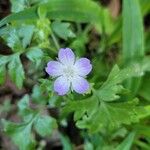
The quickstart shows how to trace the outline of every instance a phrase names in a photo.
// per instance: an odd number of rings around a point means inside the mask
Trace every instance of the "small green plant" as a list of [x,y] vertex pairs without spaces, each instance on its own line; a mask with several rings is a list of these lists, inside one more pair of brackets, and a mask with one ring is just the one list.
[[[0,20],[0,40],[3,46],[6,50],[0,50],[0,84],[2,88],[0,95],[3,98],[9,92],[9,100],[4,100],[0,105],[0,118],[1,132],[0,137],[3,135],[10,137],[12,144],[19,150],[37,150],[53,149],[57,141],[63,150],[69,150],[78,149],[93,150],[126,150],[135,149],[150,150],[150,129],[149,125],[150,107],[150,47],[149,43],[150,39],[150,28],[144,24],[144,20],[150,12],[150,4],[149,0],[123,0],[122,3],[117,3],[122,8],[115,19],[112,15],[109,6],[104,6],[100,4],[98,0],[11,0],[11,14]],[[15,121],[12,116],[18,116]],[[5,149],[0,142],[0,148]]]

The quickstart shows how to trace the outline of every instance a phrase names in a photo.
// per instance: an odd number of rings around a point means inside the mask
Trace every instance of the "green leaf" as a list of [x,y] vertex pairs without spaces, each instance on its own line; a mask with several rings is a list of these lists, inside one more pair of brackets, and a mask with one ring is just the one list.
[[143,76],[146,71],[150,71],[150,57],[144,57],[141,61],[141,59],[138,61],[134,61],[130,64],[128,64],[128,67],[124,69],[120,70],[117,65],[114,66],[108,77],[108,78],[98,90],[96,90],[96,94],[99,96],[100,100],[105,101],[113,101],[120,98],[120,96],[118,94],[124,89],[122,85],[121,84],[124,80],[129,79],[132,77],[139,77]]
[[0,55],[0,66],[2,66],[9,62],[10,58],[10,57],[2,55]]
[[30,107],[30,99],[29,95],[26,95],[22,97],[18,103],[19,113],[19,114],[22,118],[24,122],[25,120],[25,122],[29,121],[37,115],[37,111],[35,110],[33,111]]
[[52,28],[55,33],[61,38],[65,40],[68,40],[66,39],[75,37],[75,35],[69,27],[70,27],[70,23],[65,23],[58,21],[54,21],[52,24]]
[[5,82],[6,76],[6,69],[5,65],[0,65],[0,85],[1,85]]
[[25,110],[28,108],[29,108],[29,95],[25,95],[18,103],[18,105],[19,111],[23,112]]
[[122,21],[120,17],[116,22],[117,23],[113,26],[113,30],[108,38],[108,44],[107,42],[108,45],[106,46],[112,46],[112,44],[120,42],[122,37],[122,31],[121,33],[122,29]]
[[[144,51],[144,36],[142,16],[139,3],[139,0],[123,0],[123,55],[124,65],[128,64],[128,62],[131,62],[132,64],[132,61],[143,57],[145,52]],[[126,82],[126,86],[128,89],[132,89],[132,93],[131,97],[133,97],[137,92],[138,91],[141,84],[141,78],[134,78],[136,79],[131,78]]]
[[6,71],[5,68],[8,63],[8,72],[11,79],[16,85],[18,88],[22,88],[23,82],[24,78],[25,80],[24,70],[22,64],[20,60],[20,55],[21,54],[17,53],[15,54],[14,54],[7,56],[0,55],[0,73],[1,71],[0,78],[1,82],[4,82],[5,78],[5,76],[4,76]]
[[32,96],[31,94],[32,98],[32,101],[36,102],[40,102],[39,103],[43,101],[43,98],[40,87],[37,85],[35,85],[32,90]]
[[150,5],[149,0],[139,0],[140,2],[140,4],[143,16],[147,15],[146,14],[150,12]]
[[42,136],[47,136],[51,134],[53,130],[57,127],[56,120],[49,116],[38,116],[38,117],[34,123],[34,126],[37,133]]
[[[50,2],[42,4],[40,4],[40,7],[45,7],[42,9],[46,9],[47,13],[47,15],[50,19],[72,21],[85,23],[90,22],[88,23],[96,24],[99,29],[101,29],[101,16],[102,12],[100,11],[103,11],[101,7],[94,2],[90,0],[83,0],[85,1],[77,0],[51,0]],[[37,19],[38,17],[37,11],[37,7],[33,7],[23,11],[9,16],[0,21],[0,27],[4,26],[3,25],[13,21],[22,20],[33,19]]]
[[23,20],[32,19],[37,19],[38,17],[36,10],[36,7],[33,7],[24,11],[20,11],[22,12],[12,14],[6,17],[0,21],[0,27],[1,27],[6,24],[11,22],[14,21],[21,20],[19,21]]
[[21,52],[30,44],[32,37],[34,29],[34,26],[32,25],[23,25],[19,27],[14,26],[10,26],[3,28],[1,34],[2,38],[6,41],[7,45],[15,52]]
[[145,118],[149,116],[150,116],[150,105],[146,105],[145,107],[144,105],[144,111],[145,109],[144,113],[142,112],[139,113],[139,117],[141,118]]
[[30,98],[29,95],[25,95],[18,103],[19,113],[23,119],[23,122],[19,123],[14,123],[4,120],[2,120],[2,122],[3,128],[5,133],[10,136],[12,140],[19,148],[19,150],[34,150],[35,143],[34,139],[32,135],[32,128],[33,126],[36,131],[36,132],[42,136],[46,136],[51,134],[53,130],[57,127],[56,120],[53,118],[49,116],[45,115],[43,115],[43,106],[42,109],[40,107],[33,110],[30,107],[30,101],[29,103]]
[[[24,122],[18,123],[14,123],[4,120],[2,120],[2,122],[3,128],[5,133],[10,136],[12,140],[19,148],[19,150],[34,150],[35,143],[34,139],[32,135],[32,128],[33,126],[36,131],[36,132],[42,136],[46,136],[51,134],[53,130],[57,127],[56,120],[53,118],[49,116],[45,115],[42,114],[44,114],[42,104],[41,107],[36,107],[35,109],[31,109],[30,104],[30,99],[29,95],[25,95],[19,102],[18,105],[19,111],[19,115],[22,117],[23,121]],[[41,108],[42,106],[42,110]]]
[[130,150],[133,142],[133,140],[134,142],[135,132],[131,132],[124,140],[122,143],[117,146],[115,150]]
[[94,150],[94,148],[93,144],[88,141],[87,140],[84,144],[84,150]]
[[106,82],[104,82],[104,83],[97,92],[100,99],[104,101],[111,101],[115,100],[119,98],[119,95],[117,95],[123,88],[123,86],[118,83],[122,82],[124,80],[125,76],[127,76],[125,73],[122,77],[122,74],[119,68],[117,67],[119,66],[114,66],[114,67],[111,72]]
[[134,58],[134,59],[137,58],[144,56],[144,45],[143,28],[142,17],[140,8],[138,0],[124,0],[123,3],[123,56],[125,60],[131,59]]
[[[136,129],[138,135],[141,135],[145,137],[150,137],[150,133],[149,135],[150,131],[149,125],[146,124],[146,125],[142,123],[143,124],[139,124],[135,125],[135,129]],[[149,113],[150,111],[150,105],[149,107]]]
[[38,3],[44,3],[48,1],[49,0],[43,0],[42,2],[39,0],[10,0],[11,4],[11,11],[15,13],[19,12],[34,5]]
[[8,57],[11,57],[8,65],[8,72],[11,79],[16,85],[18,88],[22,88],[23,82],[25,78],[25,75],[24,70],[22,64],[20,60],[20,55],[17,53],[11,56]]
[[36,47],[31,47],[33,48],[29,48],[26,54],[27,58],[31,61],[35,63],[37,67],[39,64],[40,64],[44,53],[43,52],[40,48]]
[[79,1],[81,0],[75,0],[77,1],[71,0],[51,0],[49,3],[45,4],[43,4],[43,8],[44,6],[46,10],[47,8],[47,16],[52,19],[56,19],[69,21],[82,22],[88,22],[95,23],[100,22],[101,12],[101,8],[96,3],[89,0]]
[[116,64],[113,68],[108,77],[108,78],[103,84],[96,92],[97,95],[99,96],[100,100],[105,101],[113,101],[119,98],[121,96],[117,95],[123,90],[123,86],[121,84],[124,80],[130,78],[130,77],[134,77],[144,75],[140,73],[143,73],[143,69],[139,69],[138,70],[138,66],[140,68],[140,64],[137,64],[136,68],[134,65],[132,65],[127,67],[127,68],[120,70],[118,66]]
[[31,134],[31,130],[32,124],[30,121],[29,123],[15,124],[5,120],[2,120],[2,123],[4,127],[4,132],[8,135],[10,136],[13,141],[19,148],[19,150],[34,150],[35,143],[32,135]]
[[[62,116],[69,113],[70,112],[74,112],[74,120],[76,121],[76,125],[80,128],[85,128],[89,129],[90,132],[96,132],[103,128],[104,127],[108,126],[110,128],[116,128],[120,127],[121,124],[130,124],[133,122],[138,122],[141,117],[142,119],[142,115],[147,113],[146,109],[138,106],[137,107],[138,101],[137,99],[131,101],[121,102],[113,102],[115,103],[109,102],[115,100],[120,97],[118,95],[122,89],[122,87],[121,82],[128,78],[133,77],[139,76],[143,75],[142,71],[143,73],[144,68],[142,63],[138,64],[136,64],[137,68],[133,65],[131,65],[124,69],[120,70],[117,65],[114,66],[108,78],[104,84],[98,90],[94,90],[93,96],[87,99],[78,101],[71,101],[67,102],[65,106],[62,110]],[[98,124],[95,122],[99,122]]]
[[145,52],[150,52],[150,36],[149,32],[146,32],[145,35]]
[[141,87],[140,86],[139,94],[140,96],[149,101],[150,101],[150,74],[149,73],[145,75],[143,79],[143,83]]
[[40,86],[41,90],[45,92],[49,93],[53,92],[53,86],[51,85],[53,85],[51,80],[45,79],[39,79],[40,83],[41,83]]
[[141,63],[140,62],[141,66],[141,67],[143,71],[143,72],[147,72],[145,71],[150,72],[150,57],[149,56],[145,56]]
[[17,12],[24,10],[27,6],[26,0],[10,0],[11,4],[11,11],[16,13]]
[[[38,104],[42,105],[40,104],[45,105],[46,105],[47,101],[48,103],[48,98],[46,92],[46,90],[45,86],[42,90],[42,87],[37,84],[35,85],[34,86],[32,90],[31,99],[32,97],[32,102],[36,104],[36,105]],[[50,93],[49,91],[48,94]]]
[[15,28],[10,28],[6,34],[2,36],[4,37],[4,38],[7,43],[7,44],[14,52],[18,52],[23,50],[23,47],[21,41],[19,37],[18,32]]
[[[74,119],[75,121],[80,119],[81,118],[82,118],[85,113],[90,114],[94,113],[98,106],[98,99],[97,101],[96,97],[93,96],[93,97],[83,100],[77,101],[68,101],[65,106],[62,110],[62,116],[64,116],[71,112],[75,112],[74,115]],[[94,108],[96,109],[93,109]]]
[[46,18],[46,14],[47,12],[45,8],[44,7],[40,7],[40,5],[38,9],[38,14],[41,19],[44,18],[42,19]]
[[63,146],[63,150],[72,150],[73,148],[72,144],[68,137],[62,134],[60,134],[60,139]]
[[7,56],[0,55],[0,85],[4,83],[6,78],[6,65],[9,61],[11,59]]
[[19,37],[23,40],[21,40],[23,48],[25,49],[31,42],[31,41],[33,34],[34,30],[34,26],[32,25],[25,25],[21,26],[18,30],[18,33]]
[[80,55],[85,55],[86,47],[87,42],[88,44],[89,38],[87,33],[82,33],[78,35],[73,41],[70,45],[69,47],[71,47],[71,48],[76,50],[77,55],[82,56]]
[[[76,122],[78,123],[76,123],[79,128],[85,128],[89,129],[90,132],[97,132],[103,128],[103,127],[116,128],[120,127],[121,124],[130,124],[133,122],[138,122],[140,117],[138,114],[140,113],[138,112],[146,112],[144,108],[136,106],[138,103],[138,102],[135,98],[135,100],[127,102],[111,103],[102,102],[99,107],[95,110],[95,112],[90,115],[86,115],[86,114],[82,117],[82,121],[81,119]],[[98,122],[100,123],[95,123]]]

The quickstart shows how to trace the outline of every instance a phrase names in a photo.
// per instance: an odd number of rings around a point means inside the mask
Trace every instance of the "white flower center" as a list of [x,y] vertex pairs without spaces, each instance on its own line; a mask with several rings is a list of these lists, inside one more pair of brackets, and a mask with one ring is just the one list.
[[73,79],[76,74],[74,67],[75,66],[65,66],[63,69],[63,75],[70,81]]

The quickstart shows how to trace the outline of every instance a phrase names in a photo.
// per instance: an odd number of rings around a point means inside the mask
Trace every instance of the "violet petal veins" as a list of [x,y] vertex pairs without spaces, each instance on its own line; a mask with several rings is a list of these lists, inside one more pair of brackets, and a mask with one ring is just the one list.
[[89,59],[85,58],[81,58],[77,60],[75,59],[75,55],[71,49],[69,48],[61,48],[59,51],[58,56],[58,60],[56,61],[49,61],[46,68],[45,69],[46,71],[51,77],[55,77],[56,79],[54,83],[54,91],[58,93],[58,95],[65,95],[71,89],[80,94],[82,94],[86,92],[89,88],[90,87],[88,82],[85,78],[91,71],[92,70],[92,66]]

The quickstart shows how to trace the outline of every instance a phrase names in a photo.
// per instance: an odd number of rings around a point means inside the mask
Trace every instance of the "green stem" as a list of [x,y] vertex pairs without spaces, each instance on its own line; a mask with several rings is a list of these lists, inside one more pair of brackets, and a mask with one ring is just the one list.
[[51,35],[51,36],[53,40],[55,46],[58,51],[60,48],[60,46],[56,37],[52,32]]

